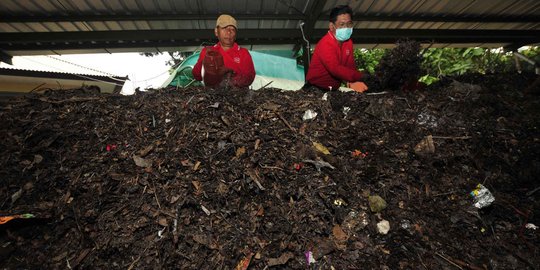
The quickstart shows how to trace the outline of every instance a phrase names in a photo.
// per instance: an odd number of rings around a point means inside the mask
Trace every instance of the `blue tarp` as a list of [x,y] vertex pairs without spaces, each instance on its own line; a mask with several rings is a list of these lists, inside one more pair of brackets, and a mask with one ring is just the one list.
[[[254,64],[257,76],[293,81],[302,82],[304,81],[304,68],[302,65],[298,65],[295,58],[293,58],[292,52],[287,50],[275,50],[271,51],[250,51]],[[200,82],[194,82],[191,73],[192,68],[196,63],[199,57],[200,52],[197,52],[185,59],[171,75],[168,80],[164,83],[163,87],[170,86],[174,86],[185,87],[189,85],[201,85]]]

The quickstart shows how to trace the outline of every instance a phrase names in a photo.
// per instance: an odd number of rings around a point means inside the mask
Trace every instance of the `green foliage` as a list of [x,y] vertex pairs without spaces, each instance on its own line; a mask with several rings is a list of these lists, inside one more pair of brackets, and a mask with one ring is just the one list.
[[[540,65],[540,47],[530,47],[521,51],[519,52],[528,58],[531,59],[537,63],[537,65]],[[535,67],[522,61],[521,68],[524,71],[533,72],[535,71]]]
[[366,71],[372,74],[375,72],[375,68],[379,63],[383,56],[387,50],[385,49],[370,49],[372,50],[364,49],[356,49],[354,52],[355,61],[358,69]]
[[509,71],[512,67],[509,59],[510,55],[504,53],[497,49],[475,48],[444,48],[440,49],[428,49],[423,52],[423,68],[426,74],[433,77],[439,78],[443,76],[450,76],[461,75],[468,72],[487,73],[505,71]]
[[431,76],[427,74],[419,78],[419,81],[425,83],[427,85],[429,85],[439,80],[437,79],[439,78]]
[[[470,72],[485,74],[497,72],[509,72],[514,70],[514,59],[511,52],[505,52],[501,49],[475,48],[432,48],[423,50],[422,55],[422,75],[419,80],[429,85],[444,76],[455,76]],[[372,74],[386,51],[385,49],[374,49],[370,50],[364,49],[355,49],[355,58],[357,66],[360,70],[365,70]],[[531,47],[521,51],[521,53],[537,62],[540,62],[540,47]],[[534,67],[527,64],[522,64],[522,70],[533,71]]]
[[520,53],[533,60],[537,62],[540,62],[540,46],[536,47],[530,47],[521,51],[520,52]]

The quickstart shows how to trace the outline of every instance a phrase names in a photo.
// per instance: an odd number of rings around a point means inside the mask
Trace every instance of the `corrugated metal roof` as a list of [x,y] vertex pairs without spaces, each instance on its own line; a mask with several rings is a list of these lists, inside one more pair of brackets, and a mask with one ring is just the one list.
[[[43,74],[48,75],[51,77],[56,76],[69,75],[73,78],[83,78],[81,79],[96,78],[105,79],[110,82],[119,83],[125,81],[128,77],[116,76],[108,76],[101,74],[102,75],[95,74],[91,74],[72,72],[64,72],[52,71],[42,70],[24,69],[16,68],[5,66],[0,66],[0,75],[9,75],[18,76],[15,74],[25,74],[24,72],[28,72],[26,74]],[[12,70],[14,72],[8,72]]]
[[91,76],[122,77],[118,74],[114,74],[77,64],[70,61],[61,56],[39,55],[41,56],[15,56],[13,59],[13,65],[9,65],[4,63],[0,63],[0,68],[9,69],[30,71],[47,72],[70,74],[77,74]]
[[286,44],[297,45],[302,43],[299,25],[304,21],[309,40],[314,44],[328,29],[328,16],[330,9],[339,4],[349,4],[355,12],[355,31],[353,38],[356,44],[365,47],[387,46],[400,37],[409,37],[426,42],[435,42],[435,46],[452,46],[460,44],[471,46],[517,46],[540,42],[540,0],[376,0],[354,1],[332,0],[328,1],[314,0],[224,0],[220,1],[200,0],[46,0],[2,0],[0,4],[0,49],[9,55],[124,51],[161,51],[193,48],[204,42],[213,42],[213,30],[218,15],[224,13],[231,14],[237,18],[239,29],[238,35],[240,44]]

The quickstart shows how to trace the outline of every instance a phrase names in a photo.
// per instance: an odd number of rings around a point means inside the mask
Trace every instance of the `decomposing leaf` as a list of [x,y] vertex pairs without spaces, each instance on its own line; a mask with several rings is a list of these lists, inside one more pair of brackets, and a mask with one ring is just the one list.
[[334,241],[328,237],[323,238],[318,240],[313,248],[313,256],[315,260],[318,260],[324,256],[334,251],[336,248]]
[[19,189],[18,191],[13,194],[12,194],[11,198],[11,202],[12,204],[16,202],[22,195],[23,189]]
[[341,250],[344,250],[346,247],[346,242],[348,238],[347,234],[344,232],[340,225],[336,224],[333,228],[332,231],[335,242],[336,247]]
[[240,261],[235,268],[235,270],[247,270],[251,261],[251,260],[253,256],[253,252],[252,254],[251,252],[247,255],[241,260]]
[[290,259],[294,258],[294,254],[291,252],[286,252],[279,257],[277,258],[269,258],[268,261],[268,266],[271,267],[273,266],[286,264]]
[[199,162],[198,160],[193,167],[193,171],[197,171],[199,168],[201,164],[200,160]]
[[138,167],[141,167],[148,168],[152,166],[152,161],[147,159],[141,158],[140,156],[134,155],[133,154],[133,159],[135,163]]
[[43,157],[40,155],[36,154],[35,156],[34,154],[34,161],[32,161],[36,164],[38,164],[42,162],[43,161]]
[[158,224],[165,227],[168,226],[168,223],[166,218],[161,218],[158,220]]
[[208,246],[210,241],[209,241],[208,237],[202,234],[197,234],[193,235],[193,240],[198,243],[202,245]]
[[223,115],[222,117],[221,115],[221,119],[225,125],[230,126],[230,121],[227,117]]
[[187,167],[192,167],[194,164],[188,159],[183,159],[185,160],[181,160],[180,162],[182,166]]
[[192,183],[195,189],[195,195],[200,195],[202,191],[201,189],[201,185],[199,181],[192,181]]
[[173,195],[170,200],[170,203],[173,204],[177,202],[180,198],[182,196],[177,195]]
[[435,152],[435,146],[433,140],[433,136],[431,135],[429,135],[425,137],[414,147],[415,154],[422,155],[431,154]]
[[266,110],[275,111],[277,111],[281,106],[281,105],[271,102],[267,102],[265,103],[261,106],[261,107]]
[[316,150],[325,155],[330,155],[330,151],[323,145],[317,142],[313,142],[313,146],[314,146]]
[[217,191],[220,195],[223,195],[227,193],[228,191],[228,186],[224,183],[221,182],[218,184]]
[[236,158],[240,158],[241,156],[245,154],[246,150],[245,147],[239,147],[238,149],[237,147],[236,154]]
[[256,213],[256,216],[264,216],[264,207],[261,205],[260,204],[259,208]]

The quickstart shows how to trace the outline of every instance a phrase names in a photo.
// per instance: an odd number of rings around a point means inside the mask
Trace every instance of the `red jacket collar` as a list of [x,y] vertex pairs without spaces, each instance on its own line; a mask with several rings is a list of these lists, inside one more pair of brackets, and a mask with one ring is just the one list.
[[[230,49],[234,51],[236,50],[240,50],[238,49],[240,48],[236,42],[232,45],[234,46]],[[219,49],[224,51],[220,43],[219,42],[213,46],[216,48],[220,48]]]
[[333,33],[329,30],[328,29],[328,33],[333,39],[334,40],[337,42],[337,39]]

